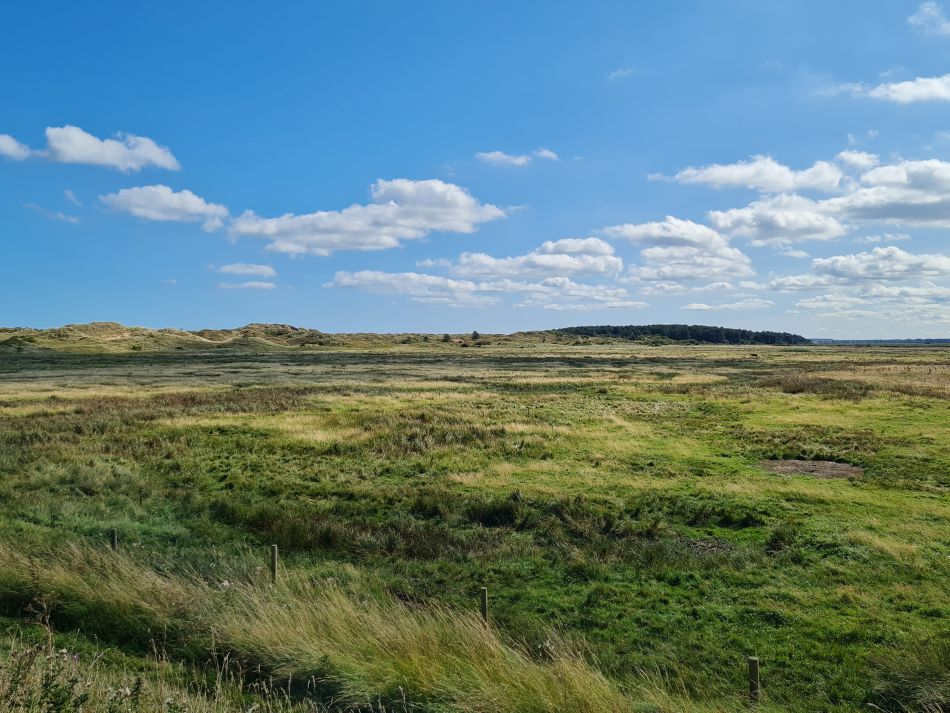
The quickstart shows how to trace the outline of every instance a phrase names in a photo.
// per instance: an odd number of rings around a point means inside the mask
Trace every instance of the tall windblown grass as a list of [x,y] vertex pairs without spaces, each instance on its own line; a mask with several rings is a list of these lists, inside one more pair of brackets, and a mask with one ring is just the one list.
[[476,615],[432,607],[420,608],[401,603],[357,582],[335,583],[286,572],[277,586],[232,572],[236,583],[204,580],[198,575],[159,574],[126,555],[72,546],[27,555],[0,543],[0,602],[9,609],[40,601],[51,611],[53,621],[117,643],[160,647],[195,662],[225,652],[246,668],[288,683],[287,691],[319,691],[336,709],[446,711],[462,713],[536,713],[570,711],[581,713],[712,710],[669,695],[654,680],[644,676],[629,680],[626,692],[595,669],[586,659],[553,638],[543,655],[533,655],[503,640]]

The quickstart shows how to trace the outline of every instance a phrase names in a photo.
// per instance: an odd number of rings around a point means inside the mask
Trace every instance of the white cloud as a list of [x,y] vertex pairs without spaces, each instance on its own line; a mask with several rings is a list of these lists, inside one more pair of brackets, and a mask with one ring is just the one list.
[[324,286],[354,288],[373,293],[403,295],[414,301],[458,307],[478,307],[496,304],[505,296],[517,296],[520,300],[515,306],[556,310],[640,308],[647,304],[629,300],[625,289],[607,286],[580,284],[564,276],[550,277],[534,283],[507,279],[480,281],[458,279],[413,272],[394,273],[364,270],[355,272],[337,272],[333,280]]
[[950,276],[950,256],[939,254],[915,254],[909,253],[895,246],[873,248],[868,252],[824,258],[818,258],[813,261],[813,269],[816,274],[839,279],[843,281],[891,280],[900,280],[921,277]]
[[218,287],[222,289],[241,289],[264,290],[271,290],[276,288],[276,283],[265,281],[246,281],[248,282],[236,283],[219,283]]
[[544,147],[539,147],[530,154],[512,155],[501,151],[479,152],[475,154],[475,158],[484,163],[499,166],[515,166],[520,167],[528,165],[534,158],[546,160],[559,161],[560,159],[556,152]]
[[32,153],[28,146],[19,142],[11,136],[6,134],[0,134],[0,155],[14,160],[23,160],[29,157]]
[[866,304],[868,301],[862,298],[849,296],[841,293],[830,293],[800,300],[796,303],[796,307],[804,309],[815,310],[836,310],[849,309],[859,304]]
[[554,151],[544,147],[540,147],[534,151],[533,154],[536,158],[547,160],[559,161],[560,157]]
[[635,281],[671,281],[703,279],[713,280],[754,274],[749,257],[729,244],[728,238],[707,226],[690,221],[668,216],[663,221],[640,224],[624,224],[605,228],[602,232],[608,236],[627,239],[637,244],[650,246],[640,251],[645,265],[629,268],[629,278]]
[[838,161],[847,165],[848,167],[860,170],[867,170],[879,164],[879,157],[872,153],[854,150],[845,150],[838,153],[836,157]]
[[691,246],[714,250],[728,245],[728,239],[707,226],[688,220],[681,219],[667,215],[663,221],[634,224],[623,224],[604,228],[602,233],[615,238],[624,238],[638,244],[664,246]]
[[874,244],[909,241],[911,239],[909,235],[905,234],[899,234],[886,233],[878,235],[871,235],[859,237],[852,240],[853,243],[862,244]]
[[493,165],[519,166],[524,166],[531,162],[532,158],[530,155],[511,155],[501,151],[496,150],[487,152],[479,152],[475,154],[475,158],[481,162]]
[[488,277],[522,277],[548,275],[583,274],[595,275],[616,274],[623,268],[623,261],[617,256],[532,253],[520,256],[499,258],[483,253],[461,253],[457,262],[451,269],[454,275],[474,275]]
[[71,224],[80,224],[80,219],[76,216],[71,215],[56,211],[49,211],[36,204],[30,203],[24,205],[25,207],[48,219]]
[[136,172],[147,166],[152,166],[172,170],[180,170],[180,165],[168,148],[159,145],[150,138],[121,133],[113,139],[100,139],[76,126],[67,125],[62,127],[48,127],[46,131],[47,145],[46,154],[51,160],[63,163],[73,163],[97,165],[111,167],[127,173]]
[[[449,265],[452,272],[456,276],[511,277],[559,276],[574,274],[605,275],[615,275],[623,269],[623,260],[613,255],[613,247],[599,238],[549,240],[535,250],[525,255],[510,257],[496,257],[483,253],[462,252],[456,263]],[[434,261],[423,266],[435,266]]]
[[710,222],[716,228],[731,235],[750,239],[753,245],[786,245],[806,240],[828,240],[844,235],[848,230],[823,204],[798,195],[790,194],[769,197],[751,203],[747,207],[722,211],[709,211]]
[[453,306],[480,306],[497,303],[500,298],[495,294],[487,294],[480,292],[476,283],[466,280],[460,280],[414,272],[392,273],[369,270],[362,270],[355,272],[338,271],[331,282],[326,283],[325,287],[342,287],[355,288],[372,293],[404,295],[415,301]]
[[406,179],[377,180],[371,189],[373,203],[366,205],[355,204],[339,211],[322,211],[301,215],[287,214],[274,218],[263,218],[248,210],[231,222],[228,233],[233,236],[262,238],[269,241],[268,249],[291,254],[309,254],[325,256],[337,250],[378,250],[397,247],[402,240],[423,238],[433,231],[474,233],[480,223],[504,217],[505,211],[491,204],[482,204],[461,187],[435,179],[418,181]]
[[796,309],[809,311],[813,316],[850,319],[864,319],[879,323],[883,321],[904,323],[911,322],[927,326],[932,329],[935,325],[950,324],[950,287],[939,286],[931,282],[924,282],[916,286],[873,284],[862,284],[847,292],[838,287],[836,291],[800,300],[795,305]]
[[588,311],[606,309],[642,309],[648,307],[648,303],[641,301],[621,300],[601,302],[578,302],[572,303],[536,301],[527,301],[514,305],[517,307],[536,307],[547,310],[558,311]]
[[779,251],[781,255],[794,258],[806,258],[810,257],[809,253],[803,250],[788,248],[786,248]]
[[789,275],[777,277],[768,282],[767,288],[782,292],[787,292],[806,291],[834,286],[837,282],[829,277],[810,274],[803,274],[799,275]]
[[908,18],[908,23],[913,26],[923,31],[931,34],[946,35],[950,35],[950,24],[947,20],[941,5],[936,2],[928,1],[920,4],[916,12]]
[[543,309],[556,311],[602,309],[637,309],[648,306],[645,302],[627,300],[627,293],[625,289],[598,285],[591,285],[576,283],[565,276],[548,278],[538,283],[525,285],[521,291],[529,293],[516,307],[537,307]]
[[821,205],[822,210],[855,220],[910,225],[929,225],[935,227],[950,227],[950,163],[934,159],[919,161],[902,161],[892,164],[878,166],[864,173],[860,178],[861,185],[844,195],[826,200]]
[[635,72],[633,68],[626,67],[616,69],[608,73],[606,77],[608,81],[614,81],[626,78],[630,76]]
[[932,101],[950,101],[950,73],[936,77],[918,77],[911,80],[884,83],[874,86],[861,83],[851,83],[841,84],[827,90],[823,93],[831,95],[846,93],[856,97],[862,97],[902,104]]
[[774,306],[774,301],[757,298],[750,298],[730,303],[711,304],[703,303],[691,303],[686,305],[681,309],[693,311],[714,311],[725,310],[730,311],[749,310],[764,309]]
[[697,248],[687,247],[654,247],[640,251],[645,265],[638,267],[631,267],[628,271],[629,278],[635,281],[711,280],[725,278],[754,275],[750,259],[736,248],[729,247],[715,253],[710,253]]
[[276,276],[276,271],[271,265],[257,264],[235,263],[220,266],[217,271],[220,273],[242,275],[250,275],[264,277],[272,277]]
[[[672,180],[686,184],[702,184],[717,188],[745,187],[768,193],[782,193],[792,191],[809,189],[831,191],[838,189],[842,176],[841,170],[831,162],[819,161],[809,168],[802,170],[794,170],[774,160],[771,156],[757,155],[745,161],[741,161],[731,164],[715,164],[699,167],[690,167],[682,170],[673,176]],[[654,179],[663,179],[663,176],[650,176]]]
[[228,214],[227,208],[222,205],[209,203],[189,190],[176,192],[164,184],[122,189],[115,193],[99,196],[100,200],[113,209],[131,214],[140,218],[156,221],[203,222],[202,228],[209,232],[220,228]]
[[861,285],[857,293],[867,298],[891,299],[912,298],[922,298],[943,301],[950,301],[950,287],[941,286],[927,280],[915,286],[874,284],[870,285]]
[[738,289],[745,290],[757,290],[765,288],[760,283],[745,281],[735,283],[728,281],[718,281],[702,285],[695,285],[691,286],[680,282],[666,281],[656,281],[648,284],[639,289],[640,294],[647,295],[680,295],[690,293],[717,292],[731,292]]
[[64,189],[64,198],[69,202],[81,208],[82,204],[77,197],[74,192],[70,189]]
[[567,238],[554,241],[546,241],[534,252],[549,254],[575,254],[598,255],[614,255],[614,247],[605,241],[595,237],[586,238]]

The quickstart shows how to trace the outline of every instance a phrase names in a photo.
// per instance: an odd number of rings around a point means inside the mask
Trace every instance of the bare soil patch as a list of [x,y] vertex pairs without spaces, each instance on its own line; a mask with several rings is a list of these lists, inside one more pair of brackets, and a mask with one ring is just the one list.
[[760,466],[771,472],[783,475],[810,475],[817,478],[842,479],[859,478],[863,476],[863,468],[851,464],[828,461],[819,461],[790,459],[792,460],[760,460]]

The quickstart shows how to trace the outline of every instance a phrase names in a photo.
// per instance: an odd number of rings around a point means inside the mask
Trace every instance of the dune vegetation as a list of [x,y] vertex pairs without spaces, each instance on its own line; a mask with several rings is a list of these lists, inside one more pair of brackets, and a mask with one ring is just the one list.
[[[943,711],[950,703],[950,359],[945,347],[687,346],[568,340],[544,336],[308,335],[295,344],[284,329],[258,325],[244,335],[141,330],[99,324],[38,332],[8,331],[0,357],[0,605],[5,643],[0,654],[0,711],[145,711],[737,711],[747,708],[746,658],[759,656],[765,711]],[[281,553],[276,584],[270,581],[269,547]],[[489,622],[479,616],[479,590],[489,590]]]

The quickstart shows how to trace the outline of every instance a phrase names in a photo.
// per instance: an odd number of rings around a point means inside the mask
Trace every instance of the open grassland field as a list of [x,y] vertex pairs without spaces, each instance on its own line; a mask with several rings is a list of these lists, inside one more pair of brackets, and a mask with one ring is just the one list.
[[[950,354],[942,347],[694,347],[492,341],[467,348],[435,337],[427,342],[252,349],[246,341],[219,348],[51,351],[27,340],[0,354],[0,594],[7,653],[0,657],[0,710],[64,710],[85,696],[85,710],[462,711],[734,711],[746,708],[746,656],[761,658],[764,711],[945,711],[950,705]],[[832,461],[853,466],[798,473],[790,461]],[[489,588],[491,626],[483,627],[478,614],[479,587]],[[280,547],[279,584],[269,585],[268,547]],[[49,691],[60,703],[34,708],[15,706]],[[108,550],[110,528],[119,531],[119,553]]]

